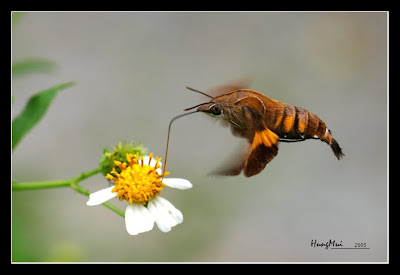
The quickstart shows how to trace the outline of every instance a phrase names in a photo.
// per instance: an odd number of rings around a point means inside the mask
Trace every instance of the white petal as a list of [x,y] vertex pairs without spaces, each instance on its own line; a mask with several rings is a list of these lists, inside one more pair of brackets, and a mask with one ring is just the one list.
[[[144,158],[143,156],[143,163],[144,165],[148,165],[149,163],[149,156],[145,156]],[[139,159],[139,164],[142,164],[142,158]]]
[[159,229],[164,232],[170,232],[171,228],[175,226],[183,221],[183,216],[181,212],[177,209],[167,200],[159,196],[156,196],[149,202],[147,206],[149,210],[153,215],[156,223]]
[[158,228],[163,232],[168,232],[171,230],[172,226],[171,227],[171,222],[165,214],[162,208],[161,210],[160,207],[155,204],[153,200],[151,200],[150,202],[149,200],[147,207],[153,216]]
[[[149,166],[155,167],[156,163],[157,163],[156,159],[152,158],[151,157],[151,161],[150,159],[149,156],[145,156],[144,158],[143,156],[143,164],[145,165],[151,165]],[[142,164],[142,162],[140,158],[139,160],[139,164]],[[161,164],[163,163],[159,162],[160,167],[163,165]],[[149,160],[150,160],[150,164],[149,164]]]
[[111,192],[111,190],[115,187],[113,186],[106,188],[93,193],[89,195],[89,199],[86,204],[89,206],[92,206],[101,204],[115,197],[117,197],[117,193],[115,192]]
[[172,215],[172,214],[164,205],[159,203],[160,202],[156,200],[154,201],[153,201],[159,211],[159,212],[162,216],[163,220],[163,222],[167,223],[170,228],[171,226],[171,228],[177,225],[178,223],[174,218]]
[[127,232],[131,235],[136,235],[144,232],[149,231],[153,228],[154,224],[154,219],[152,215],[147,208],[140,204],[129,204],[126,209],[125,214],[125,223]]
[[163,183],[167,185],[168,187],[180,189],[188,189],[193,187],[191,186],[193,186],[191,182],[185,179],[179,178],[164,178],[163,181]]
[[158,203],[162,205],[169,213],[178,225],[179,224],[183,222],[183,215],[180,210],[179,210],[170,202],[164,198],[160,196],[156,196],[156,203]]

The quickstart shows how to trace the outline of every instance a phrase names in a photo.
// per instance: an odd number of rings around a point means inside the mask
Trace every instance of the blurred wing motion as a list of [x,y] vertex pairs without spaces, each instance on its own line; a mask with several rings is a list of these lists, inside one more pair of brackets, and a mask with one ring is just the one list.
[[206,90],[206,93],[214,97],[233,91],[241,89],[245,89],[249,88],[251,82],[251,78],[249,77],[244,77],[228,83],[214,87],[210,89]]
[[219,169],[214,172],[214,174],[225,175],[238,175],[243,170],[245,176],[249,177],[260,173],[265,167],[278,153],[278,148],[279,136],[266,127],[260,118],[264,116],[265,109],[263,103],[257,98],[251,97],[247,97],[236,101],[236,104],[239,104],[244,111],[244,116],[247,117],[246,121],[252,121],[253,123],[246,125],[246,129],[241,129],[230,123],[233,134],[237,136],[241,136],[247,139],[248,143],[244,148],[244,150],[230,160]]
[[265,129],[261,131],[255,132],[251,143],[247,143],[245,146],[242,146],[242,150],[237,151],[221,166],[216,170],[211,173],[215,175],[224,175],[229,176],[238,175],[243,170],[245,176],[249,177],[260,173],[266,166],[278,153],[278,145],[279,137],[269,129]]

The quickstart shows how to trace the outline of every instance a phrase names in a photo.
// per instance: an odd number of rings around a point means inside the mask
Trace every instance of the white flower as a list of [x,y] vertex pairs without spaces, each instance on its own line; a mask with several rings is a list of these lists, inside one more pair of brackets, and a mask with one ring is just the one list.
[[152,154],[143,158],[139,158],[138,153],[135,157],[131,154],[127,154],[127,163],[115,163],[121,170],[120,174],[114,170],[105,177],[114,180],[115,185],[90,194],[87,206],[99,205],[115,197],[129,201],[125,211],[125,219],[126,229],[130,235],[135,235],[152,230],[155,222],[160,230],[164,232],[169,232],[175,226],[183,222],[183,215],[174,205],[164,198],[159,195],[164,186],[180,189],[190,189],[192,185],[189,180],[178,178],[163,178],[162,174],[160,158],[153,159]]

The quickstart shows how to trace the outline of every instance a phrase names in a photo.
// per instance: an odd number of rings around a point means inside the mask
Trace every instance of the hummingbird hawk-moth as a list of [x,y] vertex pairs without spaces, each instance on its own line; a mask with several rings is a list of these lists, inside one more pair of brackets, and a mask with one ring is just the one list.
[[261,93],[248,89],[241,88],[239,84],[228,84],[214,89],[219,95],[213,96],[186,86],[190,90],[200,93],[211,98],[210,102],[205,102],[184,110],[186,111],[197,108],[195,111],[178,116],[170,121],[167,143],[166,161],[167,156],[170,128],[173,121],[178,118],[192,113],[201,112],[217,118],[221,118],[229,124],[234,135],[247,139],[248,146],[244,154],[241,158],[235,158],[225,167],[218,170],[216,174],[227,175],[238,175],[242,170],[245,176],[250,177],[260,173],[271,160],[277,155],[279,142],[295,142],[304,141],[308,139],[318,139],[328,144],[332,150],[337,159],[341,159],[344,155],[341,148],[336,140],[332,136],[331,132],[323,121],[315,114],[305,109],[288,104],[272,99]]

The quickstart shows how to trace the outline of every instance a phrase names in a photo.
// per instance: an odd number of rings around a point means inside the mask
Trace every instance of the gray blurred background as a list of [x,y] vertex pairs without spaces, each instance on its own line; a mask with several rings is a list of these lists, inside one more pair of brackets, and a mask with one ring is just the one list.
[[[150,232],[131,237],[125,230],[124,219],[102,206],[86,207],[87,198],[68,188],[34,191],[12,192],[12,252],[14,261],[205,262],[387,261],[387,14],[382,12],[345,13],[247,12],[234,13],[144,12],[52,13],[33,12],[25,14],[12,31],[12,61],[44,57],[59,65],[53,74],[36,74],[12,79],[13,96],[12,115],[16,116],[33,93],[63,82],[75,81],[76,85],[61,92],[53,102],[44,118],[17,146],[12,155],[12,175],[14,180],[25,181],[52,180],[70,178],[97,167],[103,148],[110,148],[122,140],[142,142],[152,153],[164,158],[168,122],[186,108],[210,99],[185,89],[185,85],[204,90],[244,77],[252,77],[251,88],[275,99],[308,109],[325,121],[347,156],[339,162],[325,143],[312,140],[300,143],[281,143],[277,157],[258,176],[214,177],[206,175],[223,162],[240,145],[240,140],[232,136],[229,130],[202,113],[176,120],[172,128],[168,167],[172,177],[186,178],[194,184],[193,190],[164,189],[162,195],[184,213],[184,222],[165,234],[156,228]],[[345,247],[353,247],[356,242],[367,243],[368,250],[328,250],[310,247],[313,238],[322,243],[331,240],[341,241]],[[100,174],[82,182],[82,186],[94,191],[107,187],[108,183]],[[114,202],[122,208],[127,204]]]

